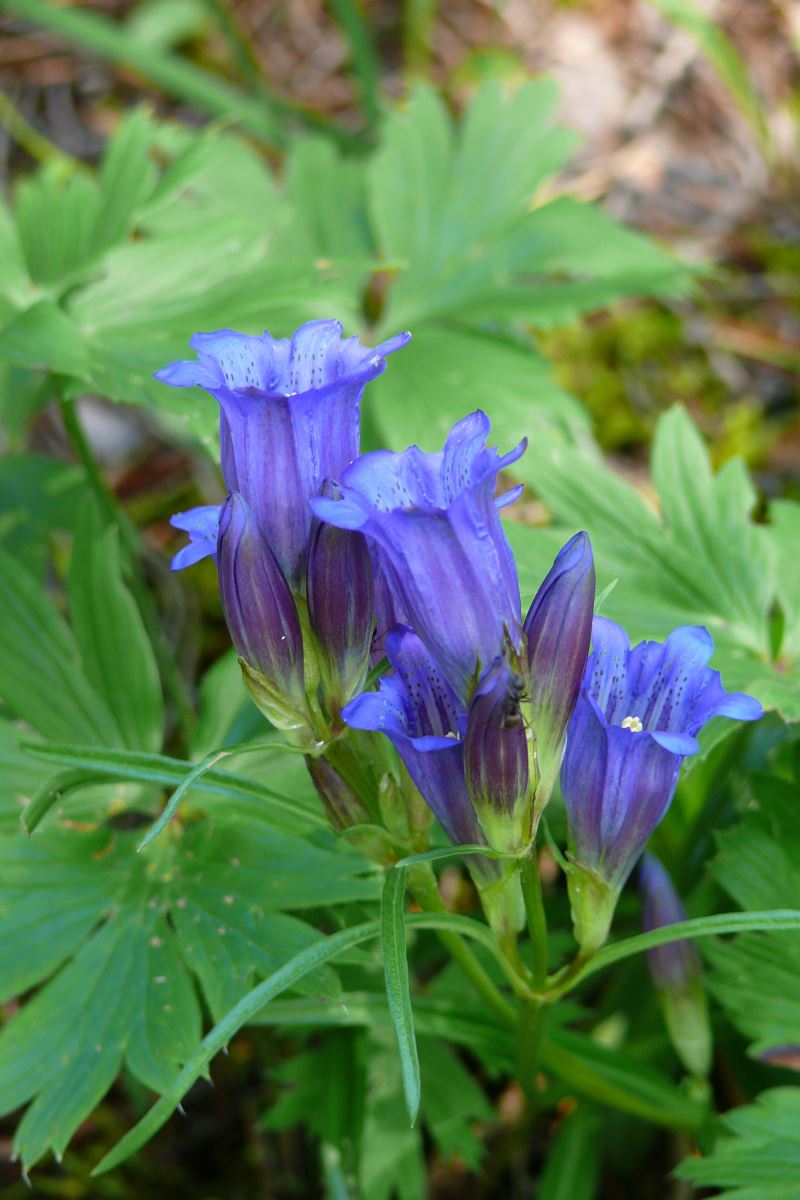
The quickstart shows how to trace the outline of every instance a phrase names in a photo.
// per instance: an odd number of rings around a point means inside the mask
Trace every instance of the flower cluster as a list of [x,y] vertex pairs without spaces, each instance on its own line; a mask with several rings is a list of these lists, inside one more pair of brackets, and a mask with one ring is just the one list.
[[[594,617],[595,575],[590,538],[579,532],[562,548],[524,616],[515,561],[499,513],[519,496],[519,486],[498,495],[498,479],[526,450],[525,440],[504,455],[488,446],[490,419],[476,411],[454,425],[441,451],[359,452],[359,407],[364,389],[410,336],[403,333],[372,350],[342,336],[337,321],[314,321],[282,340],[223,331],[192,338],[198,360],[172,364],[157,376],[173,386],[202,386],[219,401],[222,472],[229,495],[219,508],[203,506],[172,520],[191,537],[172,564],[182,568],[210,554],[217,562],[223,608],[247,686],[264,713],[309,752],[309,770],[337,829],[372,821],[390,828],[386,797],[401,797],[408,810],[407,828],[420,828],[413,797],[419,793],[455,844],[486,846],[509,857],[530,851],[539,817],[561,774],[572,843],[570,890],[577,936],[586,950],[603,942],[619,890],[669,804],[683,757],[696,751],[695,733],[714,714],[754,720],[761,708],[748,697],[728,695],[707,665],[713,646],[704,629],[677,630],[663,646],[648,642],[631,652],[622,629]],[[505,876],[497,862],[479,855],[469,861],[480,888],[489,889]],[[375,764],[390,761],[374,740],[383,734],[399,756],[387,772]],[[376,691],[366,685],[370,664],[380,678]]]

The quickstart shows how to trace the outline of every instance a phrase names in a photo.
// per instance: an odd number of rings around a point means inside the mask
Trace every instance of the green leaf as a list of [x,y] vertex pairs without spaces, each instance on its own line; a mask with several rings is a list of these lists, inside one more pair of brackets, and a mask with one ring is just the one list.
[[92,235],[99,208],[98,186],[88,173],[81,172],[65,178],[59,164],[52,164],[21,182],[16,195],[15,216],[20,241],[31,278],[35,283],[62,288],[85,268],[93,254]]
[[779,658],[786,664],[800,657],[800,557],[797,553],[797,548],[800,543],[800,504],[781,500],[772,502],[770,509],[771,525],[768,532],[773,547],[777,576],[777,596],[784,618],[784,629]]
[[712,1187],[720,1189],[717,1194],[727,1200],[798,1200],[800,1196],[800,1088],[777,1088],[762,1093],[754,1104],[736,1109],[721,1118],[727,1133],[718,1139],[711,1154],[703,1158],[691,1157],[680,1164],[677,1173],[680,1178],[689,1180],[701,1188]]
[[228,1012],[258,979],[282,970],[286,961],[312,952],[311,958],[290,984],[318,998],[338,996],[338,977],[313,953],[322,935],[294,913],[311,908],[378,898],[368,862],[341,850],[332,838],[329,850],[281,833],[262,822],[244,824],[222,811],[213,821],[193,819],[179,838],[165,838],[146,856],[135,856],[135,834],[122,833],[113,819],[88,832],[52,826],[36,839],[0,838],[0,952],[9,966],[2,983],[12,994],[43,985],[0,1034],[0,1090],[6,1110],[32,1101],[19,1127],[16,1148],[26,1165],[36,1161],[49,1146],[58,1153],[116,1076],[123,1062],[147,1086],[164,1092],[197,1045],[201,1031],[195,978],[213,1015]]
[[62,309],[49,300],[40,300],[12,319],[0,332],[0,358],[9,363],[30,369],[83,377],[90,372],[90,356],[79,331]]
[[155,165],[148,156],[157,130],[143,108],[126,116],[109,142],[102,162],[99,179],[99,204],[91,236],[92,252],[98,254],[126,237],[136,217],[153,191],[157,176]]
[[587,1105],[580,1105],[566,1120],[555,1139],[544,1168],[539,1185],[538,1200],[595,1200],[599,1179],[600,1155],[598,1114]]
[[788,909],[779,909],[760,912],[724,913],[677,922],[603,947],[572,977],[572,985],[617,962],[660,945],[687,938],[703,938],[715,935],[792,930],[800,928],[800,910]]
[[155,657],[139,611],[123,579],[118,530],[104,522],[91,501],[86,505],[74,540],[69,576],[70,607],[73,629],[86,675],[113,713],[125,747],[134,750],[158,750],[163,738],[164,704]]
[[536,445],[545,444],[555,436],[572,442],[589,427],[583,408],[555,382],[548,364],[536,353],[531,344],[491,335],[469,328],[438,326],[415,328],[412,342],[390,360],[386,372],[367,392],[364,405],[365,435],[373,446],[387,445],[398,450],[414,442],[429,450],[440,448],[451,426],[468,411],[484,407],[493,421],[492,440],[505,448],[515,444],[526,434]]
[[398,1043],[406,1104],[412,1127],[416,1123],[420,1102],[420,1073],[410,993],[405,927],[405,891],[406,873],[404,868],[394,868],[386,873],[382,897],[381,920],[382,942],[387,999]]
[[[69,770],[72,779],[70,791],[111,779],[173,788],[178,787],[195,768],[193,764],[165,756],[125,750],[116,750],[77,745],[27,742],[24,747],[33,757]],[[193,791],[206,797],[206,805],[216,798],[230,811],[232,800],[248,807],[247,811],[289,827],[307,830],[311,827],[327,828],[327,822],[318,808],[312,808],[299,799],[293,799],[265,785],[226,771],[211,769],[197,776]],[[36,810],[26,814],[26,824],[30,832],[56,802],[64,785],[63,773],[37,799]]]
[[608,1048],[583,1035],[555,1028],[550,1031],[542,1049],[541,1058],[543,1067],[587,1097],[661,1126],[692,1131],[701,1129],[709,1116],[704,1106],[689,1098],[669,1080],[640,1060],[625,1052]]
[[23,719],[46,737],[67,740],[91,740],[103,745],[119,744],[121,737],[116,721],[107,704],[86,676],[75,640],[53,602],[39,584],[18,561],[0,548],[0,697],[13,715]]
[[361,1192],[372,1200],[417,1200],[425,1194],[425,1171],[420,1130],[409,1127],[400,1067],[395,1048],[380,1030],[375,1030],[370,1040],[361,1168]]
[[449,1158],[456,1156],[472,1171],[478,1171],[485,1147],[472,1128],[474,1122],[493,1123],[497,1118],[484,1092],[471,1072],[467,1070],[457,1055],[439,1040],[423,1036],[418,1044],[425,1082],[423,1100],[423,1119],[440,1153]]
[[[759,1055],[781,1046],[797,1042],[800,1025],[800,996],[797,989],[800,976],[800,940],[795,933],[775,933],[767,937],[752,935],[705,947],[705,956],[713,968],[708,977],[709,988],[738,1028],[752,1041],[751,1053]],[[732,898],[744,908],[796,903],[800,890],[800,813],[797,806],[797,783],[766,775],[752,775],[754,799],[740,823],[717,835],[719,853],[711,864],[711,874]]]
[[211,1060],[244,1024],[275,996],[295,985],[310,972],[347,950],[377,935],[380,929],[379,922],[373,921],[344,930],[316,942],[296,955],[277,971],[242,998],[203,1040],[166,1092],[150,1110],[101,1161],[93,1171],[93,1175],[105,1173],[123,1161],[143,1145],[165,1123],[190,1086],[205,1070]]

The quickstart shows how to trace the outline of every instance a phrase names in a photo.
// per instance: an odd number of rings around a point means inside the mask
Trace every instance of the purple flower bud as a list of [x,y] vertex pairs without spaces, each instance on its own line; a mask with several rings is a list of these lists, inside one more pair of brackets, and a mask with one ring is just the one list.
[[232,640],[242,661],[245,680],[255,701],[273,723],[282,728],[295,728],[304,723],[306,712],[304,682],[302,633],[292,594],[270,547],[258,530],[242,497],[231,492],[220,513],[217,559],[223,608]]
[[369,664],[370,649],[375,625],[373,577],[370,552],[366,539],[361,533],[338,529],[323,522],[315,522],[309,546],[307,595],[310,624],[322,652],[322,672],[328,694],[341,706],[358,690],[363,683]]
[[[643,928],[647,932],[686,920],[686,913],[667,873],[660,861],[653,854],[644,854],[640,870],[640,881],[643,903]],[[687,938],[654,948],[647,952],[648,964],[656,989],[680,988],[690,980],[699,976],[701,972],[700,958],[694,943]]]
[[536,741],[537,760],[540,776],[536,797],[536,810],[540,813],[549,799],[556,781],[563,756],[567,727],[575,707],[589,652],[595,594],[595,575],[591,544],[587,533],[578,533],[562,548],[532,602],[524,623],[526,637],[527,689]]
[[[693,942],[686,938],[653,948],[647,952],[648,965],[660,1001],[671,1040],[681,1060],[691,1073],[703,1077],[707,1075],[711,1064],[712,1042],[699,954]],[[641,862],[640,879],[643,903],[643,926],[647,932],[686,920],[686,913],[663,865],[652,855],[646,854]]]
[[528,738],[520,704],[524,690],[524,680],[499,658],[482,679],[470,703],[464,742],[464,766],[467,789],[488,843],[497,850],[516,853],[529,845],[532,835],[532,799],[531,776],[532,740]]

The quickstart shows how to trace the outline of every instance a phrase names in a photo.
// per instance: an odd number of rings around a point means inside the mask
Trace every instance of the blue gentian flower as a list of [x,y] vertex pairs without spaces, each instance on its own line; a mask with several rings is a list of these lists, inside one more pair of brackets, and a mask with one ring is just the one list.
[[672,799],[683,758],[698,751],[697,733],[713,716],[752,721],[763,715],[761,703],[747,695],[726,693],[718,673],[706,666],[713,652],[713,640],[703,627],[682,627],[671,633],[665,643],[645,642],[631,650],[624,629],[598,616],[593,623],[593,652],[587,664],[581,691],[568,730],[567,745],[561,772],[562,790],[568,813],[574,865],[569,879],[577,937],[585,949],[594,949],[605,940],[617,896]]
[[[690,1072],[699,1077],[706,1077],[711,1064],[712,1042],[705,990],[703,986],[700,956],[693,941],[682,938],[647,951],[648,966],[657,992],[671,1040],[681,1060]],[[686,913],[666,869],[656,857],[648,853],[643,856],[640,872],[644,930],[648,932],[686,920]]]
[[485,840],[467,791],[464,774],[462,739],[466,724],[466,712],[457,695],[445,678],[420,638],[410,628],[398,626],[386,638],[386,653],[393,672],[381,678],[378,691],[362,693],[346,706],[342,714],[346,722],[355,729],[381,731],[391,740],[420,792],[454,844],[483,844]]
[[338,477],[339,497],[312,499],[313,510],[319,517],[341,528],[363,531],[378,547],[389,585],[397,594],[397,601],[457,695],[466,700],[482,672],[501,654],[506,641],[518,650],[521,644],[520,595],[513,555],[501,524],[498,508],[516,498],[520,488],[497,500],[495,494],[498,473],[519,458],[526,446],[524,441],[504,457],[485,446],[491,423],[483,412],[475,412],[455,424],[442,452],[424,453],[414,445],[401,453],[378,451],[362,456]]
[[[382,732],[392,741],[420,793],[455,845],[486,845],[486,838],[472,803],[465,778],[464,737],[468,724],[468,713],[419,637],[410,628],[398,626],[386,637],[386,652],[393,672],[381,678],[378,692],[363,693],[348,704],[341,715],[352,728]],[[479,890],[490,923],[498,931],[518,930],[524,918],[517,872],[509,865],[474,854],[466,862]]]
[[288,339],[274,339],[267,333],[254,337],[228,330],[193,335],[189,343],[198,353],[197,360],[176,362],[156,373],[156,378],[175,387],[201,386],[219,401],[222,472],[228,490],[239,492],[275,555],[293,591],[302,592],[304,585],[306,551],[311,525],[310,497],[317,495],[326,479],[339,477],[359,453],[359,407],[365,385],[384,371],[387,356],[405,345],[411,336],[404,332],[373,349],[361,346],[357,337],[343,339],[339,321],[318,319],[302,326]]

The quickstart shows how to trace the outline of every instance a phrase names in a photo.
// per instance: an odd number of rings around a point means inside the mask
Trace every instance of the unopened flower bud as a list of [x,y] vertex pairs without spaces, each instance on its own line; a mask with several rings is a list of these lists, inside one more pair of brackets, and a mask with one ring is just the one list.
[[481,681],[470,704],[464,743],[464,772],[469,795],[488,843],[497,850],[515,853],[528,847],[532,834],[532,753],[520,705],[525,683],[504,661],[498,659]]
[[284,729],[295,729],[305,725],[307,716],[304,686],[302,633],[293,597],[271,548],[261,535],[240,495],[234,492],[229,495],[220,513],[217,559],[223,608],[231,637],[239,654],[245,681],[255,702],[273,724]]
[[371,643],[375,625],[373,576],[370,552],[364,535],[356,531],[345,530],[317,521],[312,531],[309,547],[307,579],[307,593],[309,620],[321,651],[323,683],[340,708],[362,687],[369,664]]
[[[694,1075],[705,1077],[711,1066],[712,1042],[705,991],[703,986],[700,958],[694,943],[686,938],[653,948],[647,952],[648,964],[673,1046],[687,1070]],[[640,875],[643,904],[643,925],[646,932],[686,920],[686,914],[667,872],[658,859],[648,854],[643,858]]]
[[527,687],[536,742],[537,758],[540,777],[536,795],[536,810],[540,813],[549,799],[558,776],[564,749],[567,727],[577,700],[589,652],[595,591],[595,575],[591,544],[587,533],[579,533],[562,548],[531,604],[524,623],[526,637]]

